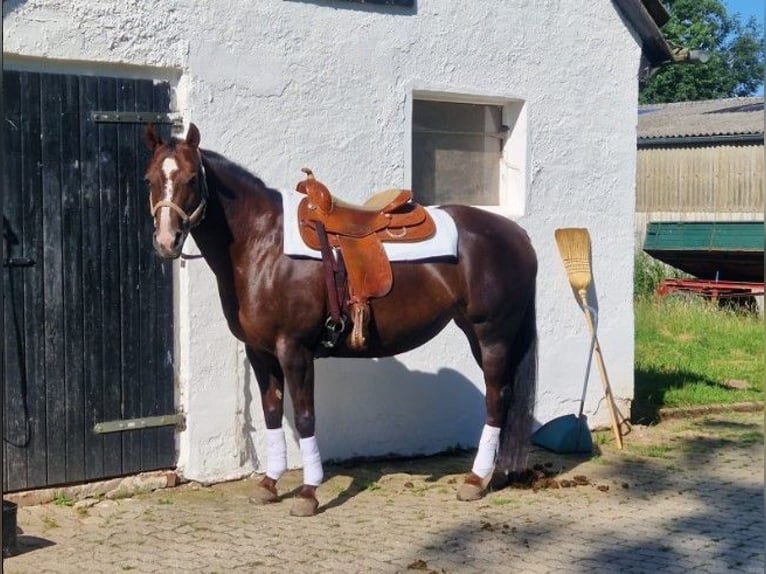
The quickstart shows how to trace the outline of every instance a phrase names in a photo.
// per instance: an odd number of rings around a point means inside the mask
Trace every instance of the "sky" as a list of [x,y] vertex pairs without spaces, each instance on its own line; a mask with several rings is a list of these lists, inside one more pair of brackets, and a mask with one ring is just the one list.
[[[747,21],[750,16],[754,16],[763,27],[764,23],[764,17],[765,9],[763,0],[723,0],[728,13],[732,15],[738,13],[742,16],[742,21]],[[764,95],[764,87],[762,83],[756,95]]]
[[764,22],[764,2],[761,0],[723,0],[729,14],[740,13],[745,21],[751,16],[755,16],[762,26]]

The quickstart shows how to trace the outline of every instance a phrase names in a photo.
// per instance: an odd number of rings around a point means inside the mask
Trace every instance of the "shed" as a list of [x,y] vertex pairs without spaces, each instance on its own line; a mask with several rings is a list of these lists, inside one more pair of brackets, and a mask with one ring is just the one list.
[[648,223],[697,221],[710,222],[743,221],[763,221],[764,191],[764,97],[752,97],[676,103],[641,105],[638,112],[638,160],[636,178],[636,222],[637,246],[642,245]]
[[[633,395],[632,268],[638,69],[671,59],[656,24],[664,11],[657,0],[595,0],[588,2],[539,2],[240,0],[202,3],[53,0],[44,2],[3,1],[4,79],[16,95],[4,130],[18,148],[7,159],[18,185],[3,181],[16,206],[8,221],[19,232],[18,257],[34,252],[38,265],[14,270],[20,293],[46,292],[47,306],[35,307],[33,298],[6,299],[6,345],[12,344],[11,308],[23,309],[25,352],[4,366],[4,384],[16,442],[5,444],[4,486],[17,489],[95,479],[174,465],[185,478],[208,482],[236,478],[263,469],[265,434],[256,385],[243,350],[227,330],[212,274],[201,259],[186,258],[169,265],[152,260],[142,177],[141,122],[197,124],[205,147],[226,154],[277,189],[292,189],[307,164],[337,193],[360,203],[370,191],[387,186],[419,187],[429,174],[448,168],[462,146],[442,145],[438,161],[419,153],[423,111],[445,132],[465,131],[454,123],[466,120],[486,146],[469,173],[484,180],[465,197],[459,185],[434,200],[470,202],[516,220],[527,230],[538,253],[539,387],[535,418],[541,423],[578,409],[590,340],[585,322],[572,294],[553,239],[556,227],[588,227],[591,233],[603,348],[619,407],[627,415]],[[456,445],[475,446],[483,420],[483,382],[460,331],[451,325],[430,343],[413,352],[382,360],[321,360],[316,367],[317,436],[325,459],[433,453]],[[593,426],[609,424],[598,382],[591,381],[585,409]],[[25,388],[19,380],[33,355],[37,368]],[[289,464],[300,465],[296,439],[290,436]]]

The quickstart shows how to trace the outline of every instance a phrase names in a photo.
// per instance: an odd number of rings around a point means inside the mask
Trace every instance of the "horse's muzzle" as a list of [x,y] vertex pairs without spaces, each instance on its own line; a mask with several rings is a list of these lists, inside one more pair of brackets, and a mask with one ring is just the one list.
[[180,256],[184,242],[185,234],[179,231],[170,239],[164,237],[160,240],[156,231],[153,235],[153,245],[156,252],[159,256],[165,259],[175,259]]

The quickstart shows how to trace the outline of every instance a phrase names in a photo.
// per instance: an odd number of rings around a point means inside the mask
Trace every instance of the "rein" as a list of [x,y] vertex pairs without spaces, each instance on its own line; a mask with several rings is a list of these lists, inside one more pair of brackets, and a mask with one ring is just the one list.
[[204,217],[206,207],[209,194],[206,178],[206,172],[202,161],[201,152],[198,172],[200,193],[201,197],[200,202],[193,212],[189,216],[184,210],[171,200],[161,200],[155,204],[152,200],[151,193],[149,198],[151,214],[153,218],[158,210],[163,207],[167,207],[173,210],[180,216],[184,230],[191,229],[200,223]]

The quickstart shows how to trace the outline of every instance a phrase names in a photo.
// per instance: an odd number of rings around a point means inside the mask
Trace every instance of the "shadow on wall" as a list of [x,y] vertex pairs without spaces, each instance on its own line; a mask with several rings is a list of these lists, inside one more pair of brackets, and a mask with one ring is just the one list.
[[[453,369],[443,368],[436,373],[411,370],[395,358],[378,359],[338,359],[315,361],[316,375],[315,401],[317,421],[317,435],[324,460],[344,460],[356,457],[431,454],[456,446],[468,447],[476,445],[484,422],[484,394],[468,378]],[[297,437],[292,418],[292,405],[286,396],[285,421],[289,433]],[[245,391],[256,410],[260,401],[255,387]]]
[[[485,421],[485,403],[483,382],[475,384],[462,373],[452,368],[444,367],[433,373],[410,368],[394,357],[377,359],[327,359],[315,361],[315,391],[316,433],[324,462],[343,461],[359,458],[431,455],[456,448],[472,450],[476,447]],[[241,464],[251,461],[257,466],[259,457],[252,438],[261,428],[262,422],[254,421],[252,415],[261,409],[257,384],[245,359],[244,416],[242,431],[245,443],[241,456]],[[292,401],[286,393],[284,422],[286,433],[297,442],[298,435],[294,425]],[[540,423],[535,420],[532,428],[540,427]]]

